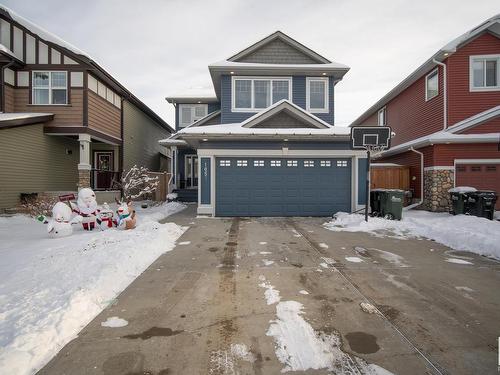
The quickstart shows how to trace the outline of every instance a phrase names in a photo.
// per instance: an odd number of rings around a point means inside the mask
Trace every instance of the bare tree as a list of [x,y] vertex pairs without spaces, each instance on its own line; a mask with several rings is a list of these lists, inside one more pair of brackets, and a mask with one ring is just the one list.
[[135,164],[131,169],[124,174],[121,179],[121,184],[124,200],[134,200],[142,197],[145,198],[156,190],[159,184],[159,178],[156,176],[152,178],[149,174],[149,169],[144,167],[139,167]]

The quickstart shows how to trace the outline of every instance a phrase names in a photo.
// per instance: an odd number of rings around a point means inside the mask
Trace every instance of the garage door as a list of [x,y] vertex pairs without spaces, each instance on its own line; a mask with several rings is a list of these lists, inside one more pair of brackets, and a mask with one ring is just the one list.
[[300,158],[216,158],[216,216],[329,216],[338,211],[351,211],[351,160],[347,158],[329,159],[310,158],[306,159]]
[[[490,164],[457,164],[456,169],[456,186],[469,186],[474,187],[479,190],[491,190],[496,191],[500,196],[500,160],[498,164],[488,163]],[[496,208],[500,210],[500,201],[497,199]]]

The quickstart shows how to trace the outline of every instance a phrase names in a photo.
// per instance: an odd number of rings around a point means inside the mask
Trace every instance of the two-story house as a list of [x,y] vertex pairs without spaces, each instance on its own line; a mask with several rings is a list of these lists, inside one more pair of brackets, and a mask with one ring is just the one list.
[[6,8],[0,6],[0,210],[15,207],[23,194],[51,192],[74,192],[79,187],[91,187],[100,192],[114,190],[122,172],[135,164],[147,167],[154,171],[166,170],[170,165],[166,149],[157,143],[158,138],[169,136],[173,130],[170,126],[101,67],[89,55]]
[[[401,164],[410,167],[410,184],[418,199],[423,199],[424,208],[434,211],[447,211],[450,204],[448,190],[454,186],[470,186],[484,190],[493,190],[500,194],[500,14],[491,18],[445,45],[399,84],[355,120],[352,125],[390,125],[396,134],[392,141],[392,148],[382,154],[380,162]],[[500,210],[500,200],[496,206]]]
[[174,178],[173,183],[181,195],[187,190],[194,191],[198,204],[198,213],[216,216],[328,216],[338,211],[353,211],[364,205],[366,173],[366,157],[363,152],[349,150],[349,128],[334,127],[335,87],[349,70],[347,66],[329,60],[279,31],[255,43],[225,60],[209,65],[214,91],[213,95],[195,96],[171,96],[166,99],[176,107],[176,135],[159,142],[172,149]]

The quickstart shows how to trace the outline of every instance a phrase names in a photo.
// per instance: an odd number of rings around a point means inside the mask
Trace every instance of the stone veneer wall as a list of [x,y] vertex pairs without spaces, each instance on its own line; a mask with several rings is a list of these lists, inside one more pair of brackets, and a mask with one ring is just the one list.
[[90,176],[91,171],[89,170],[79,170],[78,173],[79,177],[78,184],[78,189],[90,187],[91,174]]
[[449,212],[451,205],[450,197],[448,191],[448,190],[454,186],[454,170],[424,170],[424,201],[423,205],[425,209],[435,212]]

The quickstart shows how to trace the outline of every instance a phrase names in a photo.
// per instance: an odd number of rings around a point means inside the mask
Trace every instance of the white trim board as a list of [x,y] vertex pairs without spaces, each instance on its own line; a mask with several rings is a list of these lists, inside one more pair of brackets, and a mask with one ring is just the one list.
[[454,160],[455,164],[500,164],[500,158],[498,159],[456,159]]
[[245,156],[249,157],[254,156],[270,157],[274,156],[285,157],[323,157],[327,156],[332,157],[350,157],[357,156],[362,158],[366,156],[366,151],[340,150],[291,150],[287,148],[281,148],[283,149],[269,150],[241,149],[198,149],[198,156],[217,156],[240,157]]

